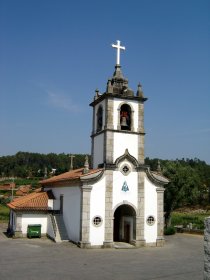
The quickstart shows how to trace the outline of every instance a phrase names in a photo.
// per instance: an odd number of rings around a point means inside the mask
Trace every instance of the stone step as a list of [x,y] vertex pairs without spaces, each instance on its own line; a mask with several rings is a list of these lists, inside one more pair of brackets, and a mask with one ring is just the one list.
[[114,242],[114,248],[119,249],[135,249],[137,248],[133,245],[129,243],[123,242]]

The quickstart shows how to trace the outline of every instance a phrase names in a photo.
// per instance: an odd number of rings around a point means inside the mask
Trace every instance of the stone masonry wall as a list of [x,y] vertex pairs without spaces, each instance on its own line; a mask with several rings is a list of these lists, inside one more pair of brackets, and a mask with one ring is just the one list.
[[205,222],[204,239],[204,280],[210,280],[210,217],[209,217],[205,219],[204,224]]

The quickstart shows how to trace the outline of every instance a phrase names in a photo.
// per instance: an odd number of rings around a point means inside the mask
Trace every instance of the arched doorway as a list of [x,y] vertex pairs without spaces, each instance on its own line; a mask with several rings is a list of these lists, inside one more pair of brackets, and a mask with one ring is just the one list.
[[129,205],[125,204],[120,206],[115,210],[114,215],[114,234],[113,238],[115,242],[125,242],[129,243],[136,239],[136,214],[134,208]]

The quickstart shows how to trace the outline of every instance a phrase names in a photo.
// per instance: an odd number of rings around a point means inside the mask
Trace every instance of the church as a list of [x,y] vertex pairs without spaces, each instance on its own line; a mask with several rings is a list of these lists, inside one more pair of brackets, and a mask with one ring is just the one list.
[[160,169],[154,173],[144,162],[144,140],[145,136],[144,123],[144,103],[147,99],[144,95],[140,83],[135,93],[129,86],[128,81],[123,75],[120,63],[120,52],[126,49],[118,42],[111,47],[116,48],[116,63],[113,75],[107,82],[106,90],[103,94],[96,90],[93,99],[90,104],[93,112],[91,137],[92,141],[91,156],[91,164],[87,157],[83,168],[73,170],[41,181],[41,189],[22,198],[18,198],[9,203],[10,210],[10,219],[9,226],[16,236],[26,236],[28,225],[35,224],[41,225],[41,233],[58,242],[66,240],[76,243],[80,248],[112,248],[119,242],[129,243],[136,247],[147,246],[164,246],[164,240],[163,232],[164,226],[164,185],[170,181],[162,175]]

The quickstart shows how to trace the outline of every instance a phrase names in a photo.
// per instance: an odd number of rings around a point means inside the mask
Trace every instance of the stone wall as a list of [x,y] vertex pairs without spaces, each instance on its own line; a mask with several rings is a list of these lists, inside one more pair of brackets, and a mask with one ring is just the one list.
[[204,239],[204,280],[210,280],[210,217],[209,217],[205,219],[204,224],[205,222]]

